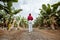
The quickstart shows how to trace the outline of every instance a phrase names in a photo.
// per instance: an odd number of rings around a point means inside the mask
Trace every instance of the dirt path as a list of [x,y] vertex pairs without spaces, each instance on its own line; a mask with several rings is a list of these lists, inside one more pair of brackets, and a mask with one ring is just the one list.
[[50,33],[44,30],[42,30],[34,29],[33,32],[29,33],[28,30],[24,30],[20,31],[22,30],[13,31],[9,32],[10,31],[0,31],[0,40],[60,40],[60,36],[57,36],[57,33],[55,36],[55,34],[50,32]]

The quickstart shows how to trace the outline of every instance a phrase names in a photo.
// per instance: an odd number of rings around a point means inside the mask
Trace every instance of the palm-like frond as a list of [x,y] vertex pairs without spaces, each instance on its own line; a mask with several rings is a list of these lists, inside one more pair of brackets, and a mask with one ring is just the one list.
[[18,0],[0,0],[0,1],[5,2],[9,2],[10,1],[14,2],[18,2]]
[[57,3],[56,3],[52,5],[54,13],[57,9],[59,5],[60,7],[60,2],[59,2]]
[[20,12],[21,11],[23,10],[21,9],[17,9],[19,10],[15,10],[12,14],[16,14]]
[[4,6],[1,4],[0,5],[0,10],[2,10]]

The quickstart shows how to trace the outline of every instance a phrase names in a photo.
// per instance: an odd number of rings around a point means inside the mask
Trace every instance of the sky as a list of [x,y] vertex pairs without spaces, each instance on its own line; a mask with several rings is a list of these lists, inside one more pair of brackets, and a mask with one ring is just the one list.
[[15,16],[20,15],[23,17],[26,17],[26,19],[28,15],[30,12],[35,20],[37,16],[38,17],[39,12],[40,13],[39,9],[40,9],[42,4],[46,4],[49,3],[50,0],[19,0],[18,3],[14,3],[14,5],[13,5],[16,9],[20,9],[20,8],[24,10],[22,11]]
[[30,12],[35,20],[37,16],[38,17],[39,12],[40,13],[39,9],[41,9],[42,4],[49,4],[47,3],[52,4],[53,4],[59,1],[60,1],[60,0],[18,0],[18,3],[14,3],[13,6],[14,7],[16,8],[14,9],[22,9],[24,11],[22,11],[15,16],[20,16],[21,14],[22,17],[26,17],[26,19],[28,15]]

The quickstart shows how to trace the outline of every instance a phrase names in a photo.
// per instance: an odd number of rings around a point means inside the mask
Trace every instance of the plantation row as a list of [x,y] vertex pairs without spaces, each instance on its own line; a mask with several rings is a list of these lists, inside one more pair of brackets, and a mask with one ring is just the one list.
[[60,26],[60,12],[59,5],[60,7],[60,2],[50,5],[50,4],[45,5],[47,4],[43,4],[42,6],[42,9],[38,9],[40,10],[40,14],[39,15],[36,19],[34,23],[34,27],[38,27],[37,26],[40,28],[45,28],[54,29],[58,29]]
[[[5,26],[8,30],[9,29],[12,27],[20,27],[24,28],[28,27],[28,22],[26,18],[19,16],[13,16],[24,10],[20,9],[16,9],[12,8],[13,4],[13,3],[17,3],[19,1],[17,0],[0,0],[0,2],[4,3],[2,4],[0,4],[0,27],[4,28]],[[41,9],[38,10],[40,10],[40,14],[39,15],[34,22],[33,27],[43,28],[47,28],[51,29],[49,28],[54,29],[58,29],[60,26],[60,12],[59,5],[60,7],[60,2],[54,4],[53,5],[47,4],[48,5],[44,4],[43,4]]]

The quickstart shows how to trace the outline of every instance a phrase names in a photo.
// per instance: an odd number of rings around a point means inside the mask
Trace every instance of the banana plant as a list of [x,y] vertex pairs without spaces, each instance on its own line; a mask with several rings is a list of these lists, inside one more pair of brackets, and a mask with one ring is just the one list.
[[[15,10],[14,9],[12,13],[12,6],[14,2],[18,2],[18,0],[0,0],[2,2],[3,2],[4,5],[0,4],[0,10],[4,10],[7,16],[8,14],[9,16],[9,17],[7,25],[9,25],[10,22],[11,24],[11,17],[16,14],[20,12],[21,11],[23,10],[21,9]],[[4,19],[5,19],[5,18],[4,17]]]
[[[59,7],[60,1],[58,4],[54,4],[51,6],[50,4],[47,4],[47,7],[44,3],[42,6],[42,9],[39,9],[42,11],[40,12],[42,16],[44,19],[43,18],[44,21],[42,22],[47,23],[49,21],[50,24],[52,29],[56,29],[55,28],[54,24],[57,24],[55,19],[56,19],[57,14],[56,16],[58,5]],[[52,7],[52,10],[51,8]]]
[[20,25],[24,28],[26,28],[28,24],[28,22],[26,18],[22,17],[20,21]]

